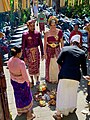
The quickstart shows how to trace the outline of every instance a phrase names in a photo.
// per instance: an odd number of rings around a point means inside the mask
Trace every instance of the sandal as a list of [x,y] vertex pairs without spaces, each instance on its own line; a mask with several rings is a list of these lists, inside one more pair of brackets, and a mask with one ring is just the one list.
[[55,120],[61,120],[61,115],[54,114],[53,117]]

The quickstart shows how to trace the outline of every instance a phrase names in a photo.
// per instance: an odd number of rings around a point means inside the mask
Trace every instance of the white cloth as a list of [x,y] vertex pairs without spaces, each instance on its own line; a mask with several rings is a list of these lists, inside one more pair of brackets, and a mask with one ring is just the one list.
[[77,34],[71,37],[71,42],[76,42],[80,43],[80,35]]
[[60,79],[58,85],[57,91],[56,106],[56,110],[58,111],[64,115],[66,115],[66,117],[69,113],[70,111],[72,113],[75,108],[76,108],[77,104],[77,93],[79,82],[75,80],[67,79]]
[[59,66],[58,66],[56,57],[50,59],[49,73],[49,78],[50,82],[54,83],[52,82],[58,82],[58,76],[59,70]]

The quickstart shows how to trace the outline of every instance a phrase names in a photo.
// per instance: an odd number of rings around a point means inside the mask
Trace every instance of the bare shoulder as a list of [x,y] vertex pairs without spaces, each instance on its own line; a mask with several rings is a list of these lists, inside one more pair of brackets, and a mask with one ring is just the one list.
[[48,36],[50,32],[50,30],[49,30],[45,32],[45,36]]
[[62,30],[57,28],[56,31],[58,32],[62,31]]
[[56,31],[60,31],[60,29],[56,28]]

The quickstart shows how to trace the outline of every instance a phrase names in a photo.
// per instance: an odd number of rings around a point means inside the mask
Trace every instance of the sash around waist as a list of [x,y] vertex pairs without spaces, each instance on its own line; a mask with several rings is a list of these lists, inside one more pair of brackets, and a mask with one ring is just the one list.
[[47,45],[53,48],[55,48],[59,46],[59,43],[47,43]]
[[13,76],[18,77],[22,76],[22,74],[18,74],[12,73],[10,70],[10,72]]

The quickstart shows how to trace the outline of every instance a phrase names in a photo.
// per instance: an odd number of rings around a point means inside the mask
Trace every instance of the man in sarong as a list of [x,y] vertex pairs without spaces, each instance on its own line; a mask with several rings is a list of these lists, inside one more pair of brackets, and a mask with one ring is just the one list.
[[23,53],[24,61],[27,63],[30,76],[32,81],[32,85],[34,85],[34,80],[33,75],[36,79],[36,84],[40,83],[39,82],[39,78],[40,70],[39,71],[40,65],[40,53],[38,47],[39,46],[40,46],[41,56],[42,60],[43,58],[43,54],[44,56],[43,50],[43,46],[41,36],[41,34],[35,30],[35,20],[30,20],[27,22],[27,26],[29,29],[29,31],[25,33],[23,33],[22,38],[22,49]]
[[80,50],[80,35],[74,35],[71,39],[72,44],[71,45],[73,46],[69,46],[63,47],[59,55],[57,62],[61,67],[58,77],[59,81],[57,90],[56,105],[56,111],[57,111],[55,115],[53,117],[58,120],[61,120],[61,114],[66,115],[64,116],[68,116],[70,112],[71,113],[75,112],[77,105],[77,93],[78,87],[81,77],[81,69],[84,76],[88,75],[87,74],[86,60],[85,53],[81,48]]
[[39,27],[41,34],[42,32],[43,30],[43,34],[45,32],[45,28],[46,18],[45,14],[43,13],[43,9],[41,9],[39,15],[38,14],[38,18],[37,22],[39,23]]

